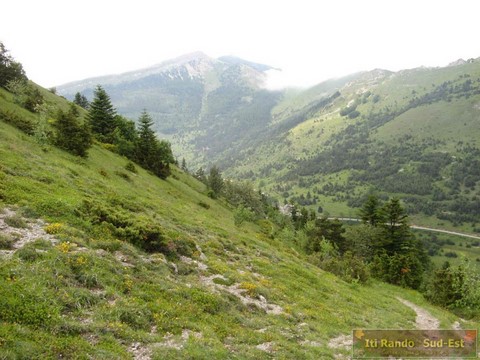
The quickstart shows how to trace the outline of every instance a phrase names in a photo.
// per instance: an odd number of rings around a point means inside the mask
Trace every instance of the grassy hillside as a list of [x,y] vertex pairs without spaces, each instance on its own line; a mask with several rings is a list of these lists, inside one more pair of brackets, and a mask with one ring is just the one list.
[[[480,61],[475,60],[462,65],[432,69],[419,68],[395,73],[379,70],[357,74],[343,83],[325,84],[307,91],[291,94],[273,109],[272,129],[298,118],[294,126],[286,127],[274,136],[266,137],[251,148],[246,148],[234,158],[220,163],[230,177],[253,179],[259,187],[285,201],[291,201],[316,209],[320,208],[327,214],[338,216],[355,215],[367,192],[374,192],[384,197],[397,196],[403,199],[415,223],[460,229],[472,233],[480,233],[479,203],[478,196],[480,181],[479,165],[480,157]],[[333,94],[339,95],[315,107],[308,102],[316,92],[318,102]]]
[[[42,359],[57,358],[80,359],[186,359],[264,358],[323,359],[346,358],[351,350],[342,342],[354,327],[383,328],[408,328],[414,326],[415,313],[396,298],[401,297],[424,307],[441,321],[441,327],[450,328],[457,319],[454,315],[426,303],[418,293],[373,281],[367,285],[345,282],[306,262],[304,257],[278,239],[272,238],[264,225],[248,223],[236,228],[230,208],[221,201],[215,201],[207,197],[205,186],[176,168],[165,182],[138,167],[136,173],[125,169],[127,160],[96,145],[90,150],[88,159],[78,158],[51,146],[43,144],[1,120],[0,125],[0,245],[0,359]],[[27,117],[34,121],[39,116],[25,111],[13,104],[10,94],[0,90],[0,107],[19,118]],[[66,101],[46,93],[52,106],[66,107]],[[150,242],[162,243],[162,252],[147,252]],[[464,328],[478,328],[478,323],[466,322]]]

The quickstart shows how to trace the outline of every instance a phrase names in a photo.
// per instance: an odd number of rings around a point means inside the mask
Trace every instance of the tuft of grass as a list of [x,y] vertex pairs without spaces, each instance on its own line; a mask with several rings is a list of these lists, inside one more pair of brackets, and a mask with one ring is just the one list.
[[13,248],[13,245],[15,242],[14,238],[11,235],[7,234],[0,234],[0,249],[5,250],[9,250]]
[[14,215],[5,217],[4,220],[6,224],[12,227],[17,228],[27,228],[29,227],[27,223],[24,219],[24,218],[17,214]]

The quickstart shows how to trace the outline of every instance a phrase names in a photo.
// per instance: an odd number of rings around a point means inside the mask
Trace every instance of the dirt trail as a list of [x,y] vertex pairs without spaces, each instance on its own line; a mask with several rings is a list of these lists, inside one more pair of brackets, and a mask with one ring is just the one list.
[[[397,297],[397,298],[401,303],[415,311],[417,315],[415,323],[417,329],[425,329],[434,330],[439,328],[440,323],[438,319],[434,317],[428,312],[424,309],[404,299]],[[328,343],[328,347],[333,349],[337,349],[345,351],[350,349],[352,345],[352,340],[351,335],[342,335],[331,339]],[[350,359],[352,358],[344,354],[338,353],[334,355],[336,359]]]
[[397,297],[400,302],[409,307],[416,312],[417,316],[415,322],[417,329],[422,329],[435,330],[439,328],[440,323],[438,319],[434,317],[428,312],[424,309],[404,299]]

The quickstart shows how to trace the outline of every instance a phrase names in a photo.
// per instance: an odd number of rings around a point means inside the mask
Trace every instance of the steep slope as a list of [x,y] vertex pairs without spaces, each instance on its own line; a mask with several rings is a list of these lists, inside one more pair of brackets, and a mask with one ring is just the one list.
[[[423,307],[440,320],[442,327],[450,327],[457,319],[451,314],[426,304],[418,293],[375,282],[365,286],[346,283],[306,262],[302,256],[271,235],[264,225],[249,223],[240,228],[235,226],[232,213],[226,204],[207,198],[205,186],[176,168],[165,182],[139,168],[136,173],[125,170],[127,160],[95,145],[87,159],[81,159],[39,142],[0,120],[0,221],[3,250],[0,255],[0,357],[38,359],[52,358],[141,359],[227,358],[234,357],[257,359],[270,357],[304,359],[347,357],[350,352],[347,341],[353,327],[385,328],[412,327],[415,321],[415,312],[399,303],[398,296]],[[11,95],[0,89],[0,106],[21,117],[28,115],[12,102]],[[152,241],[165,245],[160,252],[144,252],[143,247]],[[65,106],[66,102],[50,94],[50,105]],[[465,327],[478,327],[477,323],[465,323]]]

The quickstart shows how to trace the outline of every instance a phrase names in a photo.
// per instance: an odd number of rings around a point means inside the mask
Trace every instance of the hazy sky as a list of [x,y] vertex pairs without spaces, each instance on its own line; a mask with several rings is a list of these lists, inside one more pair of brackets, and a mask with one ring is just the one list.
[[1,4],[0,38],[15,58],[23,64],[29,78],[46,87],[95,76],[125,72],[148,66],[194,51],[202,51],[211,56],[233,55],[283,69],[281,78],[275,79],[276,83],[292,85],[310,85],[325,79],[348,74],[356,71],[380,68],[395,70],[420,66],[443,66],[459,58],[480,57],[480,24],[478,19],[480,12],[480,0],[435,1],[425,0],[279,0],[275,1],[259,0],[166,0],[115,0],[8,0]]

